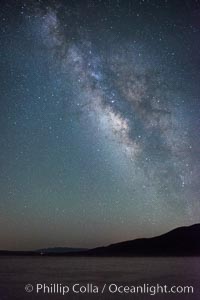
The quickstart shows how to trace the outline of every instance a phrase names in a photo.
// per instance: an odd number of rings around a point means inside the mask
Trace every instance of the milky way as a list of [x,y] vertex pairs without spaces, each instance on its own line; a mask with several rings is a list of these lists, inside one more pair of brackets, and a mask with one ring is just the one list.
[[[183,5],[182,10],[176,13],[176,5],[181,5],[178,1],[173,5],[167,2],[159,5],[153,2],[139,1],[133,6],[121,2],[103,1],[85,5],[71,1],[68,5],[58,1],[47,3],[37,2],[20,6],[21,22],[16,31],[11,25],[12,34],[16,37],[16,49],[20,47],[20,39],[24,39],[22,55],[26,66],[20,66],[20,72],[14,65],[15,86],[19,78],[21,100],[19,111],[27,112],[22,115],[13,109],[11,94],[8,98],[8,120],[21,132],[10,130],[12,135],[21,136],[23,146],[19,146],[18,141],[13,142],[16,149],[13,166],[7,174],[8,180],[2,206],[12,217],[12,201],[17,200],[19,204],[15,218],[19,228],[21,227],[19,216],[24,215],[23,225],[29,217],[34,219],[35,214],[39,214],[39,225],[44,218],[48,225],[43,227],[42,234],[38,234],[33,221],[30,225],[35,237],[32,244],[39,245],[43,240],[50,244],[74,244],[80,246],[96,245],[141,236],[149,236],[160,233],[174,227],[198,222],[200,209],[198,196],[199,190],[198,184],[199,164],[198,150],[199,145],[198,126],[198,73],[193,81],[193,75],[196,70],[196,59],[187,61],[188,51],[192,56],[193,50],[191,44],[199,29],[192,16],[194,12],[199,14],[199,8],[192,4],[189,11]],[[12,183],[22,164],[25,170],[18,183]],[[58,238],[49,239],[44,237],[52,227],[57,233]],[[164,11],[170,12],[171,6],[175,14],[159,23]],[[174,34],[181,44],[181,48],[171,33],[171,27],[175,28]],[[189,21],[180,21],[181,16],[189,15]],[[35,78],[31,84],[31,76],[40,76],[39,83]],[[12,64],[11,47],[7,59]],[[10,192],[13,200],[5,204]],[[32,45],[31,56],[28,55],[28,45]],[[37,178],[37,168],[43,174]],[[37,150],[32,144],[33,139],[38,146]],[[26,176],[30,176],[30,183],[25,180]],[[16,61],[21,55],[16,51]],[[17,156],[20,161],[19,166],[16,162]],[[5,31],[5,42],[8,37]],[[11,80],[7,74],[7,81]],[[147,16],[151,16],[149,22]],[[23,232],[22,237],[27,235]]]

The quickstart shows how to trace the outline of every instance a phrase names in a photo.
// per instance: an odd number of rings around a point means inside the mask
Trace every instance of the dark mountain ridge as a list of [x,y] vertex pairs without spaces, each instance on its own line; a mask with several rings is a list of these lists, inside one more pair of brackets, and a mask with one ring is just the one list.
[[132,256],[200,256],[200,224],[193,224],[195,225],[180,227],[172,230],[162,235],[150,238],[143,238],[112,244],[108,246],[102,247],[98,247],[93,249],[75,248],[58,247],[52,248],[41,249],[33,251],[0,251],[0,255],[18,255],[22,256],[24,255],[37,256],[41,255],[46,256],[121,256],[125,257]]
[[63,247],[53,247],[51,248],[46,248],[35,250],[35,252],[37,252],[41,254],[62,253],[67,253],[87,251],[89,249],[85,248],[79,248]]
[[113,256],[191,256],[200,255],[200,224],[193,224],[195,225],[180,227],[175,229],[162,235],[151,238],[144,238],[126,241],[120,243],[112,244],[106,247],[99,247],[88,251],[88,255]]

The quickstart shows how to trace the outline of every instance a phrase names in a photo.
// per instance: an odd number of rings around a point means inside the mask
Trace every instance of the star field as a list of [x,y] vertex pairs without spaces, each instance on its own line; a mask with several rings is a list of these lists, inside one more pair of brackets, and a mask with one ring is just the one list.
[[29,249],[56,246],[90,247],[140,237],[147,237],[162,233],[175,227],[200,222],[199,181],[199,170],[200,164],[199,151],[200,139],[199,134],[200,86],[199,58],[200,28],[200,3],[196,1],[120,1],[104,0],[72,1],[14,1],[1,2],[1,34],[0,57],[1,70],[0,163],[1,167],[0,184],[0,232],[2,249]]

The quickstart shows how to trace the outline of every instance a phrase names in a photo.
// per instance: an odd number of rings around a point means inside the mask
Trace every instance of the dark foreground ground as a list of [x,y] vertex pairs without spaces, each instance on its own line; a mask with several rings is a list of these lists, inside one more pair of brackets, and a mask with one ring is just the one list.
[[[46,299],[53,299],[57,300],[62,299],[123,299],[166,299],[200,299],[200,257],[143,257],[122,258],[118,257],[113,258],[89,257],[21,257],[7,256],[5,257],[0,257],[0,300],[31,299],[37,300]],[[145,286],[167,285],[169,289],[173,286],[193,286],[194,290],[193,294],[184,293],[178,294],[172,294],[171,292],[167,294],[159,293],[155,295],[145,294],[123,293],[117,292],[112,294],[108,289],[110,284],[114,284],[117,286]],[[41,291],[36,294],[36,284],[45,284],[51,287],[51,284],[58,284],[59,287],[68,286],[70,290],[64,295],[56,293],[50,294],[45,294]],[[85,286],[90,285],[89,291],[85,293],[74,293],[71,287],[75,284],[79,284]],[[29,293],[25,291],[25,286],[30,283],[33,287],[33,291]],[[96,285],[99,289],[98,293],[92,292]],[[104,292],[102,294],[102,288],[106,284]],[[151,293],[154,294],[154,288],[151,288]]]

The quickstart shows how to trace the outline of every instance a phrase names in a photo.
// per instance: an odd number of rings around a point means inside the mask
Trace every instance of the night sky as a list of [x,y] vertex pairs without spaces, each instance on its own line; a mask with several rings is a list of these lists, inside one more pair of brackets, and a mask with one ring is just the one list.
[[200,1],[132,0],[42,1],[0,1],[0,74],[1,78],[0,143],[0,249],[33,249],[52,246],[93,247],[140,237],[148,237],[163,233],[175,227],[200,222],[200,154]]

